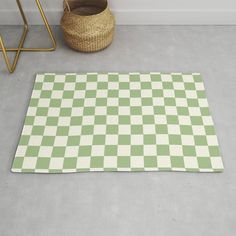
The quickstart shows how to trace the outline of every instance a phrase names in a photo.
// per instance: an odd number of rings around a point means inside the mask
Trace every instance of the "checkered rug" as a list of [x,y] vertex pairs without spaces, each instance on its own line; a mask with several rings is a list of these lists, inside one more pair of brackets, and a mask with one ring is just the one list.
[[223,165],[219,150],[218,143],[208,105],[203,82],[199,74],[182,74],[178,73],[168,74],[155,73],[145,74],[134,73],[126,74],[111,73],[105,74],[89,73],[91,74],[68,74],[64,75],[48,74],[37,75],[24,126],[12,167],[12,172],[63,173],[89,171],[155,171],[159,170],[172,171],[219,172],[223,170]]

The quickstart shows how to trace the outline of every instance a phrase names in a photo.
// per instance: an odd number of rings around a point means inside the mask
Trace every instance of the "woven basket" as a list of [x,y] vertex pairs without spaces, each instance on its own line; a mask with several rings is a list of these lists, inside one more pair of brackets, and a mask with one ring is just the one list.
[[64,14],[61,20],[61,28],[62,28],[65,40],[69,46],[73,49],[84,52],[93,52],[101,50],[107,47],[113,41],[115,25],[115,19],[108,6],[107,0],[64,0]]

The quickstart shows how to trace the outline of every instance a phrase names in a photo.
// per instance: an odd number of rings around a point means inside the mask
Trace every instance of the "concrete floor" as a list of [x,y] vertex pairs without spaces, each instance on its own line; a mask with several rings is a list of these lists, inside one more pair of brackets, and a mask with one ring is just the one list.
[[[16,72],[12,76],[7,73],[1,56],[0,60],[0,235],[5,236],[85,235],[90,236],[96,235],[129,236],[157,235],[162,236],[176,235],[209,236],[236,235],[236,170],[235,146],[236,139],[236,26],[221,27],[181,26],[168,26],[146,27],[137,26],[133,27],[118,27],[115,41],[107,50],[93,54],[85,54],[77,53],[68,49],[61,40],[61,34],[58,28],[54,28],[59,47],[55,53],[22,53]],[[110,71],[125,72],[137,71],[142,72],[158,71],[165,72],[200,72],[204,79],[208,97],[220,144],[226,170],[221,174],[172,173],[165,172],[143,173],[93,173],[54,175],[24,174],[14,174],[10,172],[11,165],[22,127],[36,73],[43,72],[112,72]],[[40,27],[32,27],[27,41],[35,45],[48,45],[47,36]],[[16,32],[11,29],[0,27],[1,32],[10,47],[16,43]]]

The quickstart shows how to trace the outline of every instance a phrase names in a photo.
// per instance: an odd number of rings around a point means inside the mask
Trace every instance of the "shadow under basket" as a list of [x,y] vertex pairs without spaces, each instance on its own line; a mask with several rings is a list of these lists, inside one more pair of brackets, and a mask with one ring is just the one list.
[[61,20],[61,27],[63,31],[64,38],[69,47],[76,50],[83,52],[95,52],[101,50],[105,48],[111,44],[113,40],[115,28],[115,19],[109,8],[106,0],[64,0],[64,12],[63,16]]

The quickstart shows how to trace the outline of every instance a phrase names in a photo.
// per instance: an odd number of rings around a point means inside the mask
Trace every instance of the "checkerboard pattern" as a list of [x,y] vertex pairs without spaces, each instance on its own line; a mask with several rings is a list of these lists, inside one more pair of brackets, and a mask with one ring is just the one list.
[[136,73],[124,74],[112,73],[104,74],[91,73],[87,74],[68,74],[64,75],[48,74],[37,75],[24,126],[12,167],[12,172],[55,173],[62,173],[92,171],[155,171],[159,170],[170,171],[219,172],[223,171],[223,165],[219,150],[218,143],[208,105],[203,82],[199,74],[182,74],[178,73],[166,74],[157,73],[143,74]]

